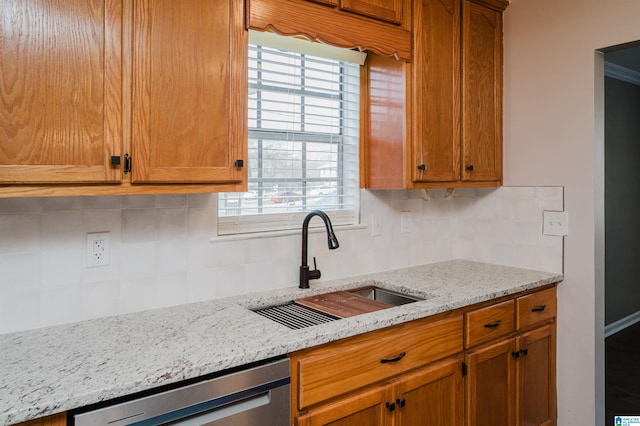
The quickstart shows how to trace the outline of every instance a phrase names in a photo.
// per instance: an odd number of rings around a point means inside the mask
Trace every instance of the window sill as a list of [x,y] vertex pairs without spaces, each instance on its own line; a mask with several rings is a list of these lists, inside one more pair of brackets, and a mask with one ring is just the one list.
[[[301,234],[301,229],[293,229],[291,230],[261,232],[221,235],[211,237],[209,241],[211,243],[215,243],[227,241],[233,241],[246,240],[258,238],[268,238],[295,235]],[[362,229],[367,229],[369,226],[365,224],[358,224],[354,225],[333,226],[336,233],[343,231]],[[309,233],[315,233],[326,232],[325,227],[321,225],[319,226],[309,227]]]

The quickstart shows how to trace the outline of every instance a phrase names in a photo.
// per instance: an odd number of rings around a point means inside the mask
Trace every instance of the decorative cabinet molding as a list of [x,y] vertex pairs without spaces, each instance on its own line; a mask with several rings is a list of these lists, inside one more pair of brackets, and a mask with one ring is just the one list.
[[248,29],[263,31],[269,30],[285,36],[301,36],[313,41],[317,41],[345,48],[374,52],[382,56],[392,56],[403,61],[409,61],[411,57],[411,0],[382,0],[378,1],[364,0],[320,0],[320,2],[305,0],[246,0],[246,25]]

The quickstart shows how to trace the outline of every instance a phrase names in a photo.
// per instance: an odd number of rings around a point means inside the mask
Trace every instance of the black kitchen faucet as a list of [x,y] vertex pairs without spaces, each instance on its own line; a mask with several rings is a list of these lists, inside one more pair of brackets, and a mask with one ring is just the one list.
[[304,218],[302,229],[302,263],[300,267],[300,281],[299,288],[304,289],[309,289],[309,280],[314,279],[319,279],[321,276],[321,272],[317,269],[315,257],[314,258],[314,270],[309,270],[309,267],[307,263],[308,239],[308,228],[309,222],[313,216],[319,216],[323,221],[326,228],[328,240],[328,249],[333,250],[340,246],[333,230],[331,222],[328,216],[322,210],[313,210]]

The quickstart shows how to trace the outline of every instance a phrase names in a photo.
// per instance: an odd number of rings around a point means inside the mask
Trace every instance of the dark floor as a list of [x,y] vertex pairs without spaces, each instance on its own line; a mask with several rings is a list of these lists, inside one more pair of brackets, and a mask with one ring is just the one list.
[[640,416],[640,322],[605,339],[605,399],[606,425],[613,425],[614,415],[629,415]]

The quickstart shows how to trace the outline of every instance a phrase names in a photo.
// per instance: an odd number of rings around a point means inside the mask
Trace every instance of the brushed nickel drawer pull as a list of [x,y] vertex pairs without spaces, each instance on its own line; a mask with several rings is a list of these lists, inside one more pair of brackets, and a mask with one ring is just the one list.
[[492,323],[489,323],[484,325],[485,328],[495,328],[499,326],[502,322],[502,320],[498,320]]
[[546,309],[546,305],[541,305],[539,306],[534,307],[530,310],[533,312],[542,312]]
[[390,358],[384,358],[379,361],[382,363],[393,363],[401,360],[406,354],[406,352],[403,352],[398,355],[398,356]]

